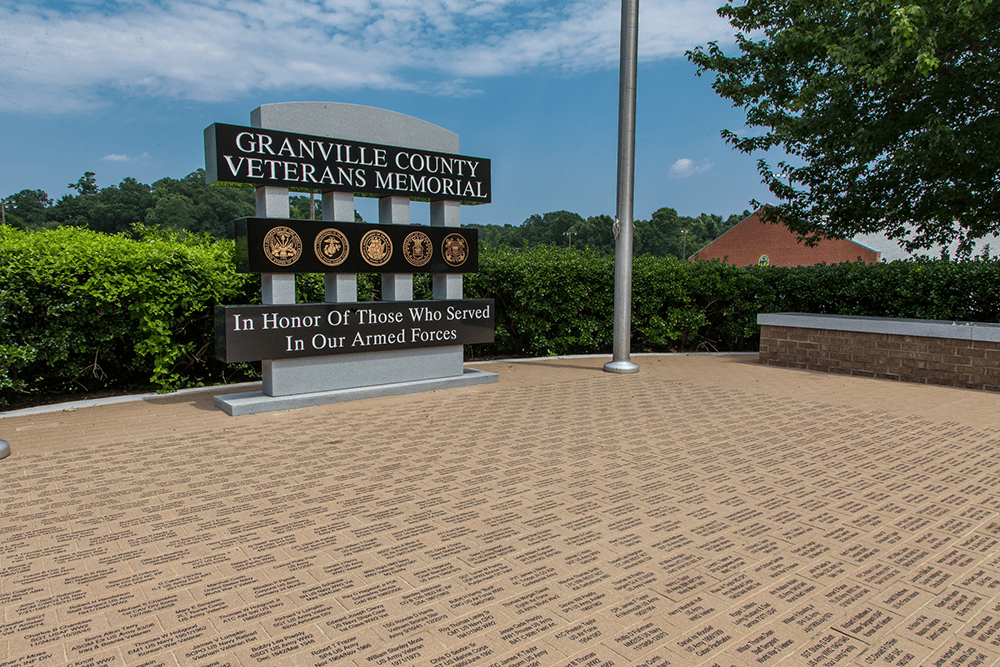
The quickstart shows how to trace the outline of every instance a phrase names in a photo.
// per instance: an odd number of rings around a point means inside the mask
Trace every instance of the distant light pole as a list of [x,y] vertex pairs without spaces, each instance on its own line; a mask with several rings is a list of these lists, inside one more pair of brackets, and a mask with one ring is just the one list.
[[682,229],[683,238],[682,253],[682,259],[685,260],[687,259],[686,254],[686,237],[689,230]]
[[574,231],[566,231],[568,232],[564,232],[564,235],[568,236],[569,240],[569,245],[567,247],[572,248],[572,236],[578,233]]
[[637,62],[638,22],[638,0],[622,0],[618,146],[617,201],[614,231],[616,239],[615,253],[614,323],[613,360],[604,365],[604,371],[622,374],[637,373],[640,369],[630,358],[633,234],[633,209]]

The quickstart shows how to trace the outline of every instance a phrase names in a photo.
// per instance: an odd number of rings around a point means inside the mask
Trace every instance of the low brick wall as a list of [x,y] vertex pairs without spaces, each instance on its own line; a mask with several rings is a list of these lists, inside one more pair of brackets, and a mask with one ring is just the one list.
[[913,382],[995,391],[1000,391],[1000,325],[995,324],[790,313],[757,315],[761,327],[760,362],[770,365]]

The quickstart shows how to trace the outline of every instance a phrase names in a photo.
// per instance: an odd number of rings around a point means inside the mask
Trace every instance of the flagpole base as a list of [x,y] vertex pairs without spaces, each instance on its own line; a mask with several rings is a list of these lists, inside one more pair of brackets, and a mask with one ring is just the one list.
[[625,374],[633,374],[639,372],[639,366],[631,361],[625,360],[621,360],[617,361],[612,361],[607,363],[603,366],[603,370],[610,373]]

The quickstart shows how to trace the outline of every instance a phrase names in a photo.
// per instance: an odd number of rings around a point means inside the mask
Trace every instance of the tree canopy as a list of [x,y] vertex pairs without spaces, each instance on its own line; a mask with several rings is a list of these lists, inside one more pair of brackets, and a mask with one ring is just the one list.
[[[180,179],[165,177],[148,186],[128,176],[118,184],[102,188],[97,185],[95,173],[88,171],[76,182],[67,186],[77,194],[65,194],[56,203],[42,190],[23,190],[2,199],[6,223],[18,228],[33,230],[54,228],[62,226],[77,226],[108,233],[129,232],[135,223],[181,232],[203,233],[218,238],[233,238],[235,232],[233,221],[240,217],[255,216],[254,188],[221,184],[206,185],[204,170],[199,169]],[[289,218],[309,219],[310,196],[292,195],[290,199]],[[314,197],[314,218],[322,219],[322,197]],[[354,220],[364,222],[356,211]]]
[[772,166],[766,157],[758,161],[759,174],[779,203],[768,209],[767,219],[782,222],[806,238],[847,237],[860,233],[883,232],[911,251],[958,241],[958,253],[967,255],[975,240],[1000,230],[1000,44],[1000,0],[745,0],[743,5],[728,4],[717,11],[737,30],[738,55],[727,56],[716,42],[687,53],[701,73],[715,72],[714,91],[745,110],[749,135],[723,130],[725,141],[747,154],[782,148],[789,157]]
[[[481,244],[492,247],[506,246],[514,248],[526,248],[548,245],[585,247],[605,253],[614,253],[613,218],[607,215],[592,216],[586,219],[579,215],[568,211],[556,211],[540,215],[532,215],[519,226],[506,225],[468,225],[478,229]],[[675,209],[664,207],[654,212],[649,220],[634,220],[634,253],[683,258],[689,257],[750,214],[749,210],[731,215],[724,221],[721,215],[702,214],[696,217],[680,216]]]
[[76,182],[67,186],[77,193],[63,195],[56,203],[42,190],[23,190],[4,199],[7,222],[16,227],[27,229],[42,229],[69,226],[85,227],[107,233],[128,232],[136,222],[177,231],[204,233],[220,238],[232,238],[234,234],[233,219],[255,215],[254,190],[237,187],[218,187],[206,185],[203,170],[198,170],[180,179],[164,178],[148,185],[128,176],[118,184],[101,188],[97,185],[95,172],[87,172]]
[[[130,233],[136,223],[177,232],[203,233],[218,238],[233,238],[235,219],[255,215],[254,189],[226,184],[206,185],[204,171],[200,169],[180,179],[162,178],[149,185],[127,177],[117,185],[98,187],[95,172],[85,172],[77,182],[67,186],[76,193],[63,195],[56,203],[42,190],[23,190],[2,199],[6,223],[14,227],[33,230],[70,226],[84,227],[106,233]],[[521,225],[465,225],[478,229],[481,244],[492,247],[526,248],[547,245],[585,247],[605,253],[614,253],[613,219],[606,214],[585,218],[568,210],[530,215]],[[661,256],[689,257],[751,213],[747,211],[727,217],[702,213],[698,217],[680,216],[673,208],[660,208],[647,220],[635,220],[634,253]],[[322,197],[296,194],[289,197],[289,218],[309,219],[312,203],[314,220],[322,220]],[[356,210],[355,222],[365,222]]]

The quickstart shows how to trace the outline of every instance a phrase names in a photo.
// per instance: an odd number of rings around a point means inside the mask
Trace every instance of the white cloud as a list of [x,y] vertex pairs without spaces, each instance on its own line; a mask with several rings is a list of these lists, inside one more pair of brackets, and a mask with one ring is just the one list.
[[684,178],[707,171],[713,166],[707,159],[703,160],[701,164],[697,164],[692,160],[688,158],[680,158],[669,168],[668,176],[675,178]]
[[[55,112],[80,110],[102,105],[101,88],[203,101],[223,101],[248,92],[314,86],[332,90],[358,89],[415,90],[448,95],[468,94],[472,78],[515,74],[541,67],[575,71],[616,66],[619,56],[620,0],[559,0],[539,6],[526,0],[180,0],[91,3],[71,0],[59,4],[69,10],[27,6],[0,8],[0,109]],[[640,15],[640,58],[646,61],[680,56],[688,48],[727,36],[729,26],[715,15],[716,2],[708,0],[645,0]]]
[[149,156],[148,152],[144,152],[143,154],[137,157],[131,158],[126,154],[109,154],[100,159],[103,161],[128,162],[148,158]]

